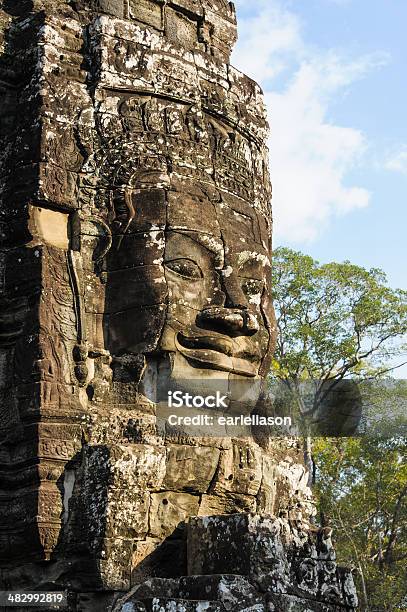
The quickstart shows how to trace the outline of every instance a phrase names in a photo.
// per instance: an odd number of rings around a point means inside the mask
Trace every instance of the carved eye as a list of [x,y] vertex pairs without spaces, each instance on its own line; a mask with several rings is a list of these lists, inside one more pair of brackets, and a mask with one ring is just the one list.
[[263,287],[264,285],[263,281],[251,279],[244,281],[242,287],[246,295],[251,296],[261,295],[263,291]]
[[165,265],[168,269],[182,277],[191,280],[198,280],[204,277],[203,276],[201,269],[198,264],[191,260],[186,258],[180,258],[166,262],[165,261]]

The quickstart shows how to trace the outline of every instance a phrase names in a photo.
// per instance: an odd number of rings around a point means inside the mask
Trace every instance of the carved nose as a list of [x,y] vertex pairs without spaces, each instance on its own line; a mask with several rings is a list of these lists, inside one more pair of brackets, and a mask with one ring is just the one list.
[[203,328],[221,332],[225,332],[229,335],[234,336],[244,335],[249,336],[253,335],[259,330],[259,326],[255,317],[244,308],[232,308],[212,307],[203,310],[197,317],[197,324]]

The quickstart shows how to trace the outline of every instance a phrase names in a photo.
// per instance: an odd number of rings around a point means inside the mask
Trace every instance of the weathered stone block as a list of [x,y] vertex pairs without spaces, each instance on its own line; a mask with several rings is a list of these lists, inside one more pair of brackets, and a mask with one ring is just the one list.
[[235,493],[255,496],[258,492],[262,481],[262,464],[260,448],[248,442],[233,442],[233,448],[222,452],[219,468],[219,472],[213,488],[213,493],[219,494],[223,492],[231,492]]
[[145,491],[139,492],[136,489],[131,492],[127,489],[112,492],[109,497],[106,510],[106,516],[104,530],[106,537],[121,537],[129,539],[133,538],[139,540],[143,539],[147,534],[149,526],[148,520],[150,501],[149,495]]
[[168,492],[151,494],[150,517],[150,527],[149,532],[151,536],[163,539],[173,533],[179,527],[180,527],[187,518],[198,514],[199,501],[199,497],[185,493]]
[[191,18],[193,17],[198,18],[198,17],[202,18],[204,14],[202,3],[200,0],[174,0],[172,3],[175,7],[179,9],[183,12],[190,14]]
[[95,9],[105,13],[111,14],[111,15],[122,18],[124,15],[124,0],[93,0],[94,6]]
[[158,489],[162,484],[165,472],[165,449],[148,445],[129,445],[125,446],[111,446],[108,451],[108,458],[110,475],[110,483],[113,488],[118,488],[123,490],[131,488],[141,491]]
[[194,49],[198,42],[198,23],[190,19],[183,14],[176,11],[167,11],[165,21],[165,34],[169,41],[173,44],[182,46],[188,50]]
[[276,478],[276,461],[271,457],[263,456],[262,461],[262,480],[257,496],[257,512],[260,514],[264,514],[269,515],[276,514],[275,510],[276,508],[276,491],[277,487]]
[[251,496],[247,496],[234,493],[226,494],[222,495],[202,495],[199,510],[199,516],[207,516],[223,514],[230,514],[237,511],[242,512],[256,512],[257,503],[255,498]]
[[179,591],[179,579],[161,578],[151,578],[140,584],[136,585],[123,599],[123,604],[127,601],[133,601],[139,599],[145,599],[154,597],[167,598],[177,598]]
[[166,472],[163,487],[174,490],[205,493],[207,491],[212,480],[219,462],[220,452],[218,449],[209,447],[196,447],[184,445],[171,445],[167,447]]
[[126,591],[130,589],[131,583],[130,579],[131,577],[130,572],[133,543],[132,541],[119,538],[115,538],[104,542],[109,546],[101,551],[101,557],[98,562],[98,567],[101,579],[106,588],[115,591]]
[[[331,604],[333,610],[338,606],[355,605],[356,597],[351,575],[338,571],[335,561],[329,558],[333,551],[329,536],[322,530],[313,534],[297,530],[289,522],[274,518],[240,514],[239,515],[199,518],[191,518],[188,524],[188,571],[190,575],[229,573],[243,575],[263,593],[289,595],[288,601],[293,605],[298,601],[309,600]],[[313,552],[311,556],[306,556],[308,550]]]
[[146,0],[130,0],[129,5],[129,17],[135,20],[142,22],[159,30],[163,30],[163,3],[158,0],[153,2]]
[[187,599],[201,599],[204,593],[207,599],[221,602],[226,610],[242,610],[254,605],[264,603],[263,597],[259,594],[255,588],[245,577],[234,575],[210,575],[208,576],[193,576],[181,578],[179,582],[179,597]]
[[345,612],[346,608],[321,602],[306,598],[306,599],[288,595],[270,595],[267,604],[267,609],[271,612]]
[[188,575],[198,575],[224,573],[247,575],[250,571],[250,542],[246,542],[246,537],[249,518],[244,515],[237,514],[230,516],[215,516],[195,518],[191,518],[187,529]]

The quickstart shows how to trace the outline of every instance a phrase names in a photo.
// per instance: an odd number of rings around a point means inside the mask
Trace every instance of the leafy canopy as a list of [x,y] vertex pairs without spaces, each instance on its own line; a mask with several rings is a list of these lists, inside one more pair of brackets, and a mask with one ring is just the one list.
[[314,491],[323,523],[328,523],[334,530],[339,563],[355,568],[362,611],[386,611],[406,610],[407,602],[406,568],[407,554],[407,439],[400,437],[367,436],[359,438],[314,439],[313,452],[317,467],[317,476]]
[[277,342],[272,376],[284,380],[304,380],[308,379],[337,380],[357,375],[363,377],[380,376],[394,366],[394,358],[400,358],[406,351],[407,315],[407,291],[389,288],[384,272],[378,269],[367,270],[350,262],[322,264],[308,256],[288,248],[279,248],[274,252],[273,271],[274,301],[277,324]]

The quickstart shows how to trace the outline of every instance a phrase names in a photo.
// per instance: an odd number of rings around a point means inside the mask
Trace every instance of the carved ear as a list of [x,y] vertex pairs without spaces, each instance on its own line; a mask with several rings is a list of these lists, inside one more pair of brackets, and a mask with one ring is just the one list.
[[110,249],[112,244],[112,236],[111,231],[106,222],[99,218],[94,216],[90,217],[81,217],[79,213],[74,213],[71,218],[70,223],[70,250],[79,251],[84,255],[86,249],[91,255],[91,259],[95,264],[102,260]]

